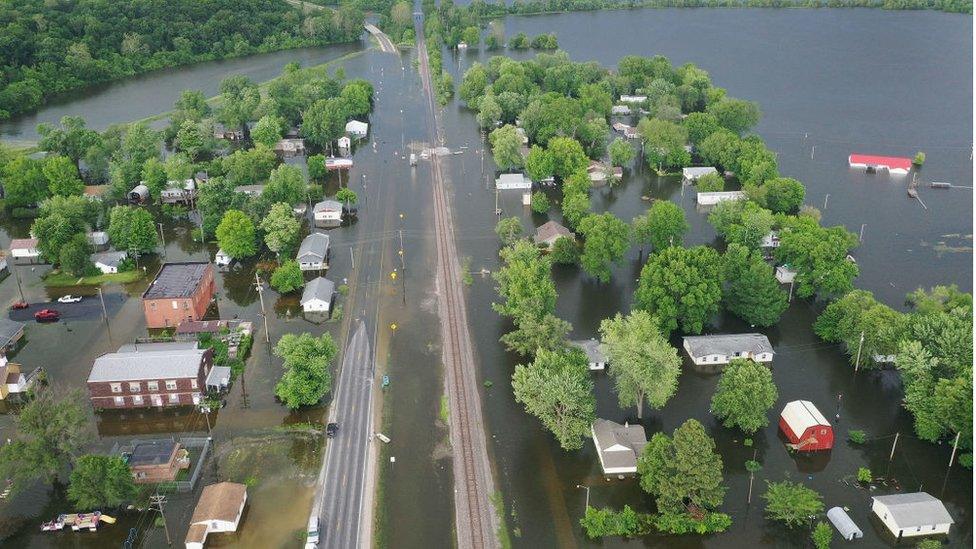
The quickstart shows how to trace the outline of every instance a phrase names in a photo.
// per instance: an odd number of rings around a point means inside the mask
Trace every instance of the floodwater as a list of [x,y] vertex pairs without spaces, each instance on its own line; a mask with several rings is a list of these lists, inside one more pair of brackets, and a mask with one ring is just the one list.
[[[931,12],[886,12],[878,10],[681,10],[582,13],[506,19],[507,34],[555,32],[572,58],[614,65],[623,54],[667,55],[677,64],[693,60],[733,95],[758,101],[766,113],[758,131],[779,155],[782,173],[806,182],[809,202],[821,208],[828,192],[824,221],[857,231],[866,223],[863,245],[854,253],[863,272],[856,283],[896,308],[914,287],[953,283],[972,291],[971,190],[919,190],[928,210],[905,197],[905,183],[849,171],[845,159],[850,152],[900,155],[927,152],[922,180],[971,185],[972,17]],[[412,142],[425,139],[422,93],[408,54],[401,59],[371,51],[342,62],[349,77],[369,77],[379,92],[368,141],[357,148],[348,181],[361,197],[358,222],[333,230],[331,279],[348,277],[352,292],[345,318],[365,317],[376,330],[377,375],[389,374],[391,385],[382,392],[382,429],[393,441],[381,447],[377,545],[395,547],[450,547],[453,539],[453,488],[446,432],[438,419],[443,380],[433,287],[434,263],[428,164],[409,170],[402,155]],[[706,411],[718,377],[685,368],[677,394],[663,410],[643,414],[647,432],[670,431],[691,416],[705,423],[723,456],[729,491],[723,508],[735,521],[729,532],[719,536],[600,541],[600,545],[670,547],[806,546],[806,533],[791,533],[763,520],[761,503],[745,504],[749,480],[743,464],[754,455],[764,465],[755,482],[760,493],[765,479],[801,481],[822,493],[828,506],[844,505],[865,532],[864,547],[887,547],[867,513],[869,493],[842,482],[862,465],[895,478],[907,489],[921,488],[944,500],[957,521],[949,540],[953,546],[972,546],[972,474],[956,465],[947,473],[948,449],[914,439],[909,415],[899,408],[900,384],[894,371],[852,373],[841,350],[818,339],[809,328],[822,304],[797,301],[769,336],[778,354],[772,367],[782,403],[799,398],[812,400],[829,416],[842,394],[836,449],[816,460],[795,460],[782,448],[774,424],[757,435],[749,448],[735,432],[722,428]],[[590,546],[578,525],[589,485],[591,505],[648,509],[651,504],[633,481],[604,481],[592,445],[568,454],[511,397],[510,376],[518,357],[505,353],[497,339],[511,327],[489,308],[496,296],[492,279],[475,276],[466,298],[481,373],[490,448],[515,547]],[[328,61],[348,50],[334,47],[198,65],[124,81],[42,110],[33,122],[17,121],[2,127],[2,133],[30,139],[33,124],[81,112],[95,128],[168,110],[183,88],[202,89],[209,96],[227,73],[247,69],[255,80],[271,78],[290,60]],[[252,260],[218,276],[218,299],[212,317],[252,319],[258,329],[245,374],[232,385],[226,407],[210,416],[216,445],[238,437],[259,437],[286,424],[323,421],[327,404],[291,413],[272,396],[281,368],[265,342]],[[464,152],[448,160],[460,254],[471,258],[472,271],[498,268],[491,156],[481,160],[482,143],[472,114],[453,102],[443,116],[449,148]],[[56,383],[82,388],[93,358],[145,333],[137,283],[123,290],[129,295],[107,327],[98,320],[28,326],[27,342],[14,357],[28,368],[44,366]],[[283,488],[257,483],[239,536],[226,541],[295,547],[311,501],[315,450],[296,442],[287,454],[297,474]],[[47,488],[0,503],[0,539],[15,546],[102,546],[121,543],[130,528],[147,524],[147,513],[126,513],[98,534],[41,535],[36,525],[69,508],[62,495]],[[570,267],[554,271],[560,295],[557,314],[574,324],[574,337],[594,337],[600,320],[628,308],[641,264],[634,248],[606,286],[597,284]],[[595,189],[593,207],[629,219],[646,209],[642,195],[681,202],[692,225],[685,244],[713,243],[716,236],[676,178],[658,178],[634,164],[616,190]],[[99,450],[133,437],[206,433],[204,416],[185,410],[96,415]],[[344,342],[345,321],[312,324],[296,314],[297,298],[264,293],[271,342],[291,331],[329,332]],[[166,260],[209,259],[217,247],[190,241],[188,223],[166,224]],[[636,421],[634,409],[620,410],[607,376],[595,373],[599,417]],[[197,493],[171,496],[174,541],[182,541]],[[18,267],[31,303],[61,294],[45,291],[38,278],[45,268]],[[503,215],[520,215],[527,227],[546,221],[521,206],[516,195],[501,195]],[[0,245],[28,232],[26,223],[1,220]],[[481,54],[471,50],[459,58],[445,55],[446,68],[461,73]],[[844,442],[848,429],[864,429],[872,440],[859,448]],[[749,329],[736,319],[721,317],[711,330],[736,332]],[[0,281],[0,304],[18,298],[15,280]],[[139,531],[151,547],[165,544],[159,528]],[[0,436],[8,437],[14,418],[0,415]],[[211,464],[203,482],[230,474]],[[887,460],[894,433],[901,433],[893,462]],[[206,65],[213,71],[188,78],[183,75]],[[403,230],[404,266],[397,254]]]

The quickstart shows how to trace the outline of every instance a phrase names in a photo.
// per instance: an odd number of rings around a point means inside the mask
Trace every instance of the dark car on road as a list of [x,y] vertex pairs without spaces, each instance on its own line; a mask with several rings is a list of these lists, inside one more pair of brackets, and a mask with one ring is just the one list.
[[339,427],[337,423],[332,422],[327,424],[326,434],[328,438],[333,438],[336,436]]
[[36,312],[34,315],[35,320],[39,322],[57,321],[60,317],[60,313],[58,311],[50,309],[43,309]]

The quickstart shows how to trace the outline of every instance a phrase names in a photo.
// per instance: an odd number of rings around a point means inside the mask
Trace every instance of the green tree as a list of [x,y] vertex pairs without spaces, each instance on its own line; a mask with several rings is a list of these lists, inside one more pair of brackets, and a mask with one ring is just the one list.
[[[853,290],[828,305],[818,317],[814,325],[815,332],[826,341],[844,343],[850,361],[853,366],[858,359],[857,350],[861,349],[859,367],[875,367],[880,366],[871,358],[877,355],[885,356],[897,354],[899,347],[899,343],[905,338],[908,318],[884,304],[877,301],[870,292],[863,290]],[[862,343],[861,334],[865,337]]]
[[86,455],[79,458],[75,467],[71,473],[67,490],[67,497],[77,508],[86,509],[115,508],[135,498],[138,492],[128,465],[123,458],[116,456],[94,455]]
[[525,160],[525,167],[528,177],[534,181],[538,182],[546,179],[554,175],[555,166],[552,153],[538,145],[533,145],[530,150]]
[[809,218],[797,218],[794,223],[780,232],[780,246],[775,250],[774,255],[779,263],[788,265],[797,272],[794,282],[796,295],[805,298],[818,294],[826,297],[845,293],[853,288],[853,279],[858,275],[858,266],[846,257],[858,244],[857,236],[841,226],[822,228]]
[[268,182],[261,194],[261,199],[269,203],[283,202],[290,205],[301,203],[306,197],[306,182],[300,168],[287,164],[282,164],[271,172]]
[[40,136],[38,146],[41,150],[68,157],[77,167],[80,161],[92,146],[97,145],[101,138],[97,132],[86,127],[86,122],[83,117],[73,116],[65,116],[60,119],[58,128],[45,123],[38,124],[37,131]]
[[725,427],[738,427],[748,435],[768,425],[767,414],[778,398],[778,393],[770,371],[766,366],[744,359],[733,359],[723,373],[711,402],[711,412],[722,421]]
[[678,204],[665,200],[656,200],[643,216],[639,216],[632,221],[635,239],[642,247],[646,244],[650,245],[652,250],[658,252],[672,246],[681,246],[683,234],[689,229],[684,212]]
[[309,178],[314,181],[322,181],[328,176],[328,171],[325,165],[325,156],[320,154],[308,156],[307,162]]
[[494,95],[489,93],[481,97],[478,101],[478,113],[476,117],[480,128],[485,129],[495,126],[501,119],[503,114],[502,108],[499,104]]
[[728,309],[751,325],[764,327],[776,324],[789,305],[787,292],[783,290],[770,267],[763,259],[758,251],[751,251],[740,244],[731,243],[722,259],[722,270],[725,283],[724,302]]
[[150,252],[154,250],[158,242],[157,237],[156,226],[150,213],[143,209],[124,206],[115,206],[110,212],[107,232],[116,249],[144,253]]
[[48,181],[43,172],[42,162],[25,156],[17,156],[3,167],[2,174],[4,193],[4,203],[7,208],[29,207],[37,204],[49,195]]
[[340,93],[340,98],[344,105],[347,118],[352,117],[362,117],[367,115],[372,110],[374,90],[373,86],[368,80],[360,79],[355,79],[346,83]]
[[676,393],[681,367],[681,360],[676,351],[661,333],[657,321],[645,311],[635,310],[625,317],[618,314],[612,319],[602,320],[600,328],[603,347],[612,366],[609,374],[614,378],[620,407],[636,406],[638,419],[642,418],[645,400],[652,409],[660,409]]
[[627,141],[618,137],[609,145],[609,153],[611,164],[615,166],[624,166],[628,164],[634,159],[636,152],[633,146]]
[[532,194],[531,201],[531,208],[534,213],[541,214],[547,213],[551,207],[551,203],[547,195],[541,191],[537,191]]
[[21,492],[36,482],[50,484],[57,480],[60,474],[67,469],[92,438],[91,425],[87,412],[88,406],[87,400],[78,389],[65,391],[57,387],[52,387],[38,393],[24,405],[16,419],[16,434],[11,437],[12,441],[0,447],[0,476],[12,481],[11,488],[13,494]]
[[506,125],[492,131],[489,138],[492,148],[492,154],[495,162],[499,169],[506,171],[523,166],[524,162],[521,151],[522,141],[515,126],[510,125]]
[[705,511],[714,509],[721,505],[726,489],[723,485],[721,456],[715,452],[715,444],[698,421],[689,419],[676,429],[670,438],[662,433],[655,433],[638,458],[637,468],[641,487],[655,498],[659,513],[685,514],[690,505]]
[[165,166],[158,158],[152,157],[145,162],[142,169],[142,183],[149,187],[150,195],[154,198],[158,198],[167,185],[168,179]]
[[480,30],[475,26],[468,26],[462,33],[462,39],[468,46],[473,47],[478,47],[480,43]]
[[87,239],[86,234],[78,233],[73,236],[68,242],[61,246],[58,257],[60,266],[62,271],[73,276],[83,276],[92,264],[90,257],[93,250]]
[[219,89],[221,101],[217,113],[217,120],[227,126],[247,131],[247,123],[253,119],[261,99],[257,85],[244,75],[237,74],[229,76],[220,82]]
[[492,308],[500,314],[515,319],[529,316],[539,318],[554,312],[557,294],[554,283],[550,275],[551,265],[550,259],[542,255],[538,248],[527,240],[518,240],[512,245],[501,250],[500,255],[504,265],[493,274],[499,295],[504,299],[504,303],[493,303]]
[[221,166],[224,171],[225,178],[236,186],[257,184],[262,182],[268,178],[277,163],[276,155],[272,150],[261,147],[248,150],[237,150],[232,154],[221,159]]
[[281,138],[284,133],[286,123],[284,119],[273,114],[266,114],[259,119],[252,130],[251,135],[254,142],[269,148],[273,148]]
[[465,72],[463,76],[462,81],[458,89],[459,97],[470,106],[473,106],[484,93],[488,83],[487,73],[484,67],[481,63],[475,62]]
[[503,246],[510,246],[520,239],[524,233],[524,228],[520,218],[516,217],[507,217],[499,220],[495,228],[496,233]]
[[264,235],[264,240],[267,247],[279,257],[283,252],[287,255],[294,247],[302,225],[295,217],[291,206],[287,203],[279,202],[272,205],[268,213],[261,221],[259,226]]
[[580,220],[578,228],[585,238],[580,263],[585,271],[603,283],[608,282],[611,276],[610,265],[620,262],[629,245],[629,226],[611,213],[607,212],[602,214],[591,214]]
[[554,175],[564,180],[577,173],[584,172],[589,164],[589,160],[580,143],[571,137],[555,137],[549,140],[548,151],[552,158]]
[[758,104],[754,102],[731,98],[725,98],[708,106],[706,112],[715,116],[718,125],[740,135],[754,127],[759,121],[761,114]]
[[554,435],[564,450],[576,450],[582,448],[584,438],[590,434],[590,426],[595,418],[595,398],[593,394],[593,384],[588,371],[587,359],[579,350],[565,351],[554,351],[540,350],[531,364],[516,366],[511,380],[516,401],[524,405],[527,412],[537,417]]
[[809,524],[810,517],[820,515],[824,509],[822,498],[817,492],[801,484],[788,481],[774,483],[767,481],[767,491],[761,496],[766,502],[765,512],[768,519],[781,522],[789,528],[801,527]]
[[508,44],[508,48],[514,50],[521,50],[528,49],[530,44],[528,36],[524,33],[520,32],[514,36],[510,39]]
[[645,118],[640,121],[637,127],[644,145],[644,153],[646,162],[660,174],[666,173],[666,169],[687,166],[691,160],[690,153],[684,148],[688,140],[687,130],[683,126],[667,121],[654,118]]
[[781,213],[794,214],[799,211],[805,196],[805,188],[801,182],[792,178],[774,178],[765,182],[762,187],[762,192],[764,199],[761,204],[775,213]]
[[[812,540],[816,549],[830,549],[833,536],[833,528],[827,523],[823,521],[819,521],[814,528],[811,537]],[[939,545],[941,548],[941,543]]]
[[557,317],[551,313],[547,313],[541,316],[525,315],[512,319],[516,329],[501,336],[500,341],[505,345],[507,350],[516,352],[523,356],[533,356],[540,350],[553,351],[565,348],[565,340],[572,328],[571,324]]
[[690,112],[684,120],[683,124],[687,131],[689,140],[696,145],[702,142],[710,135],[720,128],[718,120],[714,114],[703,112]]
[[257,253],[256,233],[254,223],[245,213],[238,210],[230,210],[225,213],[216,229],[216,235],[219,246],[231,257],[235,259],[240,259],[252,256]]
[[692,248],[672,247],[651,256],[642,270],[635,294],[635,307],[649,312],[658,319],[665,334],[681,328],[684,333],[700,333],[708,319],[718,312],[722,293],[720,275],[720,260],[716,251],[703,245]]
[[[725,181],[723,177],[717,173],[709,173],[700,177],[696,180],[695,185],[697,192],[719,192],[724,191]],[[735,201],[726,201],[730,203]]]
[[207,146],[210,137],[201,124],[190,120],[186,120],[181,123],[175,139],[175,145],[178,150],[186,152],[190,158],[195,160]]
[[272,274],[270,281],[271,286],[281,294],[289,293],[298,289],[305,285],[303,274],[299,265],[296,260],[287,260],[277,267]]
[[580,524],[589,539],[596,539],[602,537],[616,536],[629,537],[642,536],[650,533],[652,529],[651,515],[637,513],[629,505],[625,505],[620,512],[615,512],[609,508],[597,509],[587,506],[584,516],[580,520]]
[[315,101],[305,112],[303,116],[302,133],[310,142],[321,147],[331,147],[333,142],[343,135],[347,118],[346,106],[340,98],[332,98]]
[[579,260],[579,250],[577,245],[573,239],[564,236],[556,239],[553,245],[549,256],[554,263],[568,265],[576,264]]
[[38,218],[31,227],[31,231],[38,240],[38,247],[43,257],[52,264],[59,261],[62,247],[69,243],[74,236],[84,230],[84,226],[80,226],[61,213],[55,212],[48,215]]
[[55,155],[44,160],[42,172],[47,180],[50,194],[60,196],[82,196],[85,186],[79,175],[78,169],[74,163],[66,156]]
[[358,201],[358,197],[356,193],[351,189],[347,187],[343,187],[338,190],[335,196],[336,200],[342,203],[348,207],[349,205],[354,204]]
[[569,226],[573,228],[577,228],[584,217],[590,212],[591,206],[588,194],[585,192],[572,192],[564,194],[561,206],[561,211],[564,219]]
[[283,360],[284,373],[275,388],[275,395],[290,409],[295,409],[316,404],[331,390],[331,379],[330,364],[339,350],[330,334],[326,332],[317,338],[308,333],[298,334],[289,333],[280,338],[274,349],[274,354]]

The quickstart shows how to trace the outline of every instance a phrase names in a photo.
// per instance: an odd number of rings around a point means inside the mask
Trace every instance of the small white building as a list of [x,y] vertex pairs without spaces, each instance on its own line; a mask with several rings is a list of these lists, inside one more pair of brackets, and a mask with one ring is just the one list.
[[182,203],[187,204],[196,198],[196,181],[192,177],[181,181],[175,180],[168,181],[166,188],[161,191],[160,196],[160,201],[164,204],[173,204]]
[[286,156],[302,154],[305,152],[305,146],[304,139],[298,138],[285,138],[280,140],[275,144],[274,149],[275,152]]
[[629,106],[625,105],[616,105],[611,107],[611,115],[621,116],[630,115],[632,112]]
[[501,190],[532,190],[533,181],[521,173],[502,173],[496,179],[496,189]]
[[719,192],[698,192],[696,198],[698,204],[702,206],[714,205],[724,201],[741,200],[747,199],[745,193],[741,191],[721,191]]
[[[639,137],[639,134],[636,128],[627,124],[620,122],[615,122],[612,126],[613,129],[618,132],[623,134],[625,138],[631,139],[635,139]],[[628,109],[629,112],[629,107],[622,107]]]
[[639,95],[620,95],[620,102],[630,104],[641,104],[647,101],[647,96]]
[[352,120],[346,123],[345,129],[346,133],[357,138],[365,138],[368,132],[368,125],[367,123],[355,120]]
[[219,267],[226,267],[232,262],[233,258],[222,249],[218,249],[215,255],[214,264]]
[[760,247],[765,248],[778,248],[780,245],[780,237],[776,231],[772,231],[764,236],[760,244]]
[[342,222],[343,207],[340,202],[333,200],[324,200],[317,203],[313,206],[313,215],[314,221],[318,224],[327,224],[338,225]]
[[777,280],[782,284],[788,284],[793,282],[797,274],[797,272],[791,269],[789,265],[784,264],[776,267],[775,275]]
[[682,169],[683,182],[693,183],[703,176],[712,173],[718,173],[717,168],[708,166],[710,167],[687,167]]
[[683,341],[683,346],[696,365],[704,365],[727,364],[734,359],[748,359],[758,362],[772,362],[774,351],[768,339],[765,335],[757,333],[744,333],[742,334],[727,334],[700,336],[686,336]]
[[95,266],[102,274],[115,274],[119,272],[119,266],[123,260],[127,259],[127,252],[123,251],[112,251],[92,254],[91,259]]
[[351,151],[351,139],[347,136],[343,136],[338,138],[337,142],[340,153],[344,155],[348,155]]
[[209,534],[237,531],[247,500],[246,485],[226,481],[204,487],[191,519],[190,526],[185,541],[186,549],[203,549]]
[[39,240],[36,238],[27,238],[25,239],[12,239],[10,243],[10,256],[16,259],[22,258],[29,259],[39,258],[40,254],[40,251],[38,247]]
[[855,539],[863,538],[863,532],[849,516],[843,508],[839,507],[833,507],[827,511],[827,517],[841,535],[841,537],[847,541],[851,541]]
[[625,474],[635,474],[637,470],[637,460],[647,442],[646,434],[642,425],[619,424],[610,420],[596,419],[591,426],[591,432],[600,461],[601,467],[605,475]]
[[954,521],[942,502],[938,499],[925,492],[915,492],[872,497],[872,511],[898,540],[907,537],[915,537],[932,535],[947,534]]
[[235,187],[234,191],[238,193],[244,194],[250,198],[255,198],[259,197],[263,193],[264,185],[256,184],[254,185],[243,185]]
[[140,203],[144,202],[148,200],[150,196],[150,191],[148,187],[144,184],[140,183],[131,190],[129,191],[128,196],[129,201],[135,203]]
[[311,233],[302,241],[296,258],[302,271],[317,270],[325,269],[328,265],[327,261],[329,254],[330,240],[329,236],[323,233]]
[[594,338],[586,340],[581,340],[569,341],[570,345],[583,351],[587,358],[590,370],[605,370],[608,359],[606,355],[603,351],[600,342]]
[[335,291],[335,284],[329,279],[322,277],[317,277],[306,284],[303,293],[301,300],[302,310],[307,313],[314,312],[329,312]]

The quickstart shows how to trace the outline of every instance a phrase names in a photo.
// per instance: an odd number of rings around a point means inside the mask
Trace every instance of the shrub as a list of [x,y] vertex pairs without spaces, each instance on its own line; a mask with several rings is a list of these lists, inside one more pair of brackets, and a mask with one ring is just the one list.
[[926,155],[924,152],[918,151],[914,157],[913,162],[914,165],[921,167],[924,163],[926,159]]
[[825,522],[822,521],[818,522],[813,531],[811,537],[816,549],[829,549],[833,535],[833,528]]
[[723,177],[717,173],[709,173],[698,178],[695,185],[698,192],[719,192],[724,190],[725,182]]
[[857,473],[857,480],[862,483],[870,483],[873,478],[872,473],[870,469],[865,467],[859,467]]
[[866,440],[866,433],[861,430],[850,430],[848,433],[848,440],[855,444],[863,444]]
[[663,533],[678,534],[696,533],[701,535],[722,532],[731,525],[732,521],[728,514],[711,512],[705,514],[701,519],[697,519],[686,513],[667,513],[659,515],[654,518],[654,526]]
[[537,191],[531,195],[531,208],[533,212],[540,214],[547,213],[551,206],[551,203],[547,195],[541,191]]

